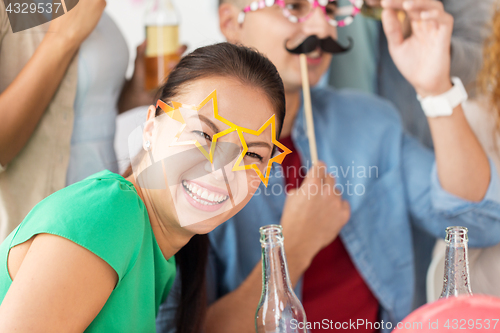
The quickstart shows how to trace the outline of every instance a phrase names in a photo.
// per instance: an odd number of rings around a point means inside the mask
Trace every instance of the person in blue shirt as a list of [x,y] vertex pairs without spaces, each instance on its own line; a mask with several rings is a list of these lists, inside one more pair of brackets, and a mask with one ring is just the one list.
[[[415,289],[411,223],[437,237],[443,237],[447,226],[460,224],[469,228],[471,247],[490,246],[500,242],[500,183],[495,171],[466,121],[460,104],[455,106],[451,115],[428,118],[435,148],[434,154],[404,132],[399,114],[390,103],[374,96],[350,91],[338,91],[326,88],[316,88],[311,91],[319,159],[323,162],[311,168],[310,154],[301,94],[301,76],[298,56],[286,52],[285,43],[303,40],[310,35],[336,37],[336,27],[325,18],[324,1],[306,1],[315,5],[302,20],[290,18],[290,11],[294,8],[281,1],[262,1],[252,5],[250,0],[224,0],[219,9],[221,31],[229,41],[250,46],[267,55],[276,66],[284,82],[287,105],[287,110],[281,138],[290,137],[304,167],[310,169],[299,189],[286,194],[285,175],[281,167],[273,168],[267,188],[262,186],[246,207],[229,221],[210,234],[211,252],[208,269],[207,286],[210,306],[207,311],[205,332],[254,332],[254,318],[262,287],[260,257],[259,226],[277,223],[282,224],[290,276],[299,297],[303,296],[301,279],[317,255],[339,237],[357,271],[379,304],[379,320],[386,324],[381,331],[388,332],[410,312]],[[452,89],[450,74],[450,46],[454,19],[444,11],[442,3],[430,0],[383,0],[383,25],[392,57],[399,70],[423,98],[442,95]],[[314,87],[330,65],[331,56],[319,48],[307,55],[309,80]],[[158,332],[172,332],[177,285],[160,311],[157,321]],[[404,40],[396,10],[406,10],[411,20],[413,34]],[[358,307],[355,299],[332,299],[330,303]],[[319,186],[334,184],[337,192],[318,191]],[[247,5],[251,10],[242,14]]]
[[[328,75],[330,85],[338,89],[343,88],[353,88],[376,94],[389,100],[394,104],[401,116],[404,129],[419,140],[426,147],[433,148],[432,139],[427,119],[416,96],[415,90],[409,82],[404,78],[396,67],[389,52],[385,35],[382,30],[381,22],[372,18],[358,15],[352,24],[344,28],[338,30],[338,38],[340,42],[346,42],[348,35],[356,41],[351,51],[338,56],[333,59]],[[437,0],[442,2],[445,10],[454,17],[454,22],[451,40],[451,75],[459,77],[467,88],[473,88],[476,77],[482,63],[482,46],[491,28],[488,24],[491,18],[494,0],[477,1],[473,0]],[[430,263],[435,242],[435,238],[419,228],[412,227],[413,243],[419,245],[414,248],[417,290],[413,306],[420,306],[426,302],[426,269]],[[374,7],[380,6],[381,0],[365,0],[365,4]]]

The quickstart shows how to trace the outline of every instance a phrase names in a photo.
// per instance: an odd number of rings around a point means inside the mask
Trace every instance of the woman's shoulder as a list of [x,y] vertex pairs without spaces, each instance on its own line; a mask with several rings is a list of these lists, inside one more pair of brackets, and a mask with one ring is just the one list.
[[89,177],[79,182],[65,188],[53,194],[42,201],[33,209],[27,217],[29,220],[34,214],[38,220],[41,214],[58,218],[68,218],[81,220],[85,217],[101,218],[116,220],[117,217],[124,219],[130,219],[143,215],[145,208],[143,203],[132,184],[120,175],[105,170]]
[[46,233],[57,235],[68,239],[92,252],[102,258],[116,270],[120,278],[124,275],[133,263],[143,244],[145,235],[150,228],[147,210],[132,184],[119,175],[107,171],[103,171],[57,192],[40,202],[28,215],[18,229],[15,239],[15,243],[20,244],[37,234]]

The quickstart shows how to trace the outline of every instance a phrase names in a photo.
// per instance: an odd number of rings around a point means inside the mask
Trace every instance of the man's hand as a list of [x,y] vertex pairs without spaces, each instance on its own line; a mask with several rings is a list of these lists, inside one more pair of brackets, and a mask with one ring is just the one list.
[[[421,97],[441,95],[452,88],[450,77],[451,55],[451,39],[453,27],[453,17],[445,12],[441,2],[433,0],[415,0],[411,1],[395,0],[382,0],[382,6],[384,10],[382,17],[384,30],[388,41],[389,50],[396,65],[402,74],[413,86]],[[459,105],[454,108],[452,116],[428,118],[428,120],[434,144],[439,183],[445,191],[463,199],[477,202],[483,199],[489,187],[491,173],[487,157],[465,118],[462,107]],[[400,25],[395,16],[395,11],[399,9],[405,10],[411,23],[412,33],[408,39],[403,38]]]
[[[413,86],[420,96],[428,96],[439,95],[451,89],[452,85],[450,80],[451,44],[451,38],[453,27],[453,17],[444,11],[442,2],[431,0],[416,0],[412,1],[394,0],[385,0],[381,3],[384,10],[382,16],[383,27],[388,41],[389,50],[396,65],[402,74]],[[412,34],[404,40],[401,23],[397,20],[397,10],[405,10],[410,21]]]
[[[289,191],[285,205],[281,222],[283,229],[285,248],[290,279],[294,286],[310,264],[315,255],[334,240],[338,235],[341,229],[347,222],[350,216],[350,206],[339,194],[334,192],[335,179],[328,173],[324,163],[320,162],[310,169],[300,188]],[[260,261],[241,285],[234,291],[224,296],[211,305],[208,310],[205,331],[209,333],[215,332],[220,333],[249,333],[254,332],[254,317],[262,289],[262,265]]]
[[343,226],[347,223],[350,217],[350,207],[348,202],[343,200],[340,194],[336,193],[334,188],[335,180],[327,171],[326,165],[320,162],[309,170],[300,188],[289,191],[285,204],[281,222],[285,240],[285,245],[288,261],[296,261],[300,265],[293,265],[306,270],[314,256],[323,248],[330,244],[338,235]]

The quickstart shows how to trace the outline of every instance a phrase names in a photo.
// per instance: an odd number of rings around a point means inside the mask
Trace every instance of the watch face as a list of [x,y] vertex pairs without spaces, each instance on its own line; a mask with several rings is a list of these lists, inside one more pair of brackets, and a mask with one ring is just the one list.
[[443,97],[427,97],[422,100],[421,105],[427,117],[448,116],[452,114],[453,110],[449,103],[447,99]]
[[421,103],[422,108],[427,117],[449,116],[453,114],[453,109],[468,99],[467,91],[465,89],[461,80],[457,76],[452,78],[453,85],[452,89],[438,96],[432,96],[424,98],[423,99],[417,95],[418,99]]
[[435,115],[438,116],[448,116],[452,114],[453,110],[449,102],[446,98],[439,98],[439,97],[434,99],[434,104],[433,106]]

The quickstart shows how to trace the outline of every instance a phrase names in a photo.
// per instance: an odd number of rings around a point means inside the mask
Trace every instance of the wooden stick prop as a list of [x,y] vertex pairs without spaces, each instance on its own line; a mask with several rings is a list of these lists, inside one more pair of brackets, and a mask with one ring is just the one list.
[[307,136],[308,134],[310,153],[313,166],[318,163],[318,158],[313,119],[312,106],[311,101],[309,80],[308,75],[307,58],[305,54],[300,54],[300,63],[302,80],[304,108],[306,120],[307,128]]

